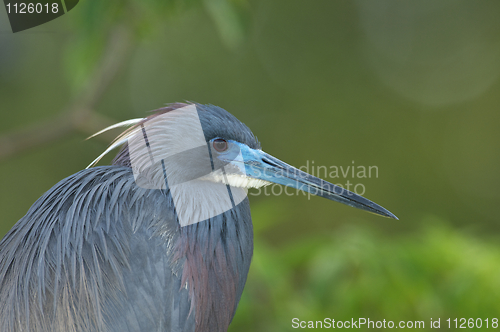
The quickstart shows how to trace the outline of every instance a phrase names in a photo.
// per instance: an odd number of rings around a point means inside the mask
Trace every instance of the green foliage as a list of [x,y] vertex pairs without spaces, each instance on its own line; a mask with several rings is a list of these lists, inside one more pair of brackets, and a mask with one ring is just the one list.
[[246,288],[231,330],[236,331],[291,331],[293,318],[316,321],[331,318],[337,320],[349,320],[364,317],[372,320],[413,321],[425,321],[427,330],[430,319],[441,318],[442,325],[447,318],[498,318],[500,289],[500,246],[484,242],[453,229],[438,220],[432,220],[432,224],[427,222],[420,233],[410,236],[391,238],[363,229],[348,227],[332,236],[320,236],[299,242],[280,249],[273,248],[256,239],[255,254]]
[[204,4],[215,23],[224,44],[229,48],[234,49],[241,44],[245,36],[245,29],[240,9],[243,8],[246,3],[244,1],[218,0],[204,0]]
[[129,0],[125,1],[81,1],[76,10],[71,11],[73,29],[76,34],[68,45],[65,61],[67,76],[74,90],[81,88],[92,73],[96,66],[104,49],[112,37],[111,33],[117,29],[127,30],[133,40],[143,39],[162,31],[168,21],[178,17],[188,9],[198,6],[203,5],[212,19],[219,32],[221,38],[226,47],[233,49],[243,41],[245,36],[244,19],[244,13],[246,9],[246,1],[240,0]]

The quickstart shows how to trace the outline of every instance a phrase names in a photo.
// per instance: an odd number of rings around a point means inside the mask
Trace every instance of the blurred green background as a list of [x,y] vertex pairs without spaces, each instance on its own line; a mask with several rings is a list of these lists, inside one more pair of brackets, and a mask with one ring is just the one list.
[[[377,166],[379,175],[364,179],[351,173],[332,178],[328,172],[326,180],[340,184],[359,184],[365,196],[395,213],[401,220],[389,220],[319,198],[250,193],[255,232],[255,254],[245,291],[230,331],[292,331],[292,319],[308,320],[365,318],[397,321],[423,320],[429,330],[429,320],[441,318],[441,328],[447,318],[500,318],[500,252],[498,207],[500,203],[500,26],[498,1],[423,0],[405,1],[192,0],[106,1],[83,0],[70,12],[52,22],[12,35],[4,8],[0,10],[0,234],[4,235],[40,195],[61,179],[86,167],[101,152],[118,132],[85,142],[86,137],[111,123],[144,116],[167,103],[186,100],[220,105],[248,125],[260,140],[265,151],[295,166],[357,167]],[[111,155],[100,163],[110,163]]]

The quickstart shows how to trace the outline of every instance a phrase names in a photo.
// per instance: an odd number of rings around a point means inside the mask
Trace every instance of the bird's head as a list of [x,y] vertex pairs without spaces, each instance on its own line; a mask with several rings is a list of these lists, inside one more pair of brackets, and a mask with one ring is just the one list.
[[123,125],[132,125],[101,155],[90,166],[94,165],[101,158],[112,149],[120,145],[126,144],[115,160],[115,164],[128,166],[132,168],[136,182],[140,187],[151,189],[169,189],[182,226],[208,219],[233,208],[246,198],[247,189],[260,187],[273,183],[281,184],[373,213],[397,219],[391,212],[367,199],[338,186],[306,173],[262,151],[259,143],[248,127],[222,108],[211,105],[189,104],[177,103],[158,110],[148,118],[131,120],[107,128],[106,130]]

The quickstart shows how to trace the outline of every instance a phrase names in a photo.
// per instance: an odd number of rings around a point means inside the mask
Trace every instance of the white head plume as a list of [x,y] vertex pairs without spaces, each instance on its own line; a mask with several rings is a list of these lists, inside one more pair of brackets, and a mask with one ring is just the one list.
[[[134,135],[139,128],[134,128],[131,130],[127,130],[117,137],[108,148],[95,159],[86,167],[87,169],[94,166],[107,154],[114,149],[122,145],[127,142],[128,138]],[[89,139],[115,128],[123,127],[127,127],[135,125],[145,120],[144,118],[133,119],[124,121],[110,126],[86,138]]]

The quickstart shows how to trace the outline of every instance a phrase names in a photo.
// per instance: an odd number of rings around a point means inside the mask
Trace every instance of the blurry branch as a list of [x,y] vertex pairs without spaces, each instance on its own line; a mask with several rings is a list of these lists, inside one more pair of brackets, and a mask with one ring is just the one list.
[[245,38],[245,29],[243,21],[238,12],[238,6],[234,1],[228,0],[204,0],[204,5],[215,24],[216,27],[225,46],[232,50],[234,50],[241,45]]
[[[109,36],[109,41],[98,64],[87,82],[69,103],[58,117],[0,136],[0,161],[18,153],[43,145],[48,144],[74,132],[79,132],[90,135],[113,123],[111,119],[97,113],[93,109],[125,62],[132,46],[131,37],[127,29],[121,26],[112,30]],[[104,134],[100,138],[109,142],[113,139]]]

